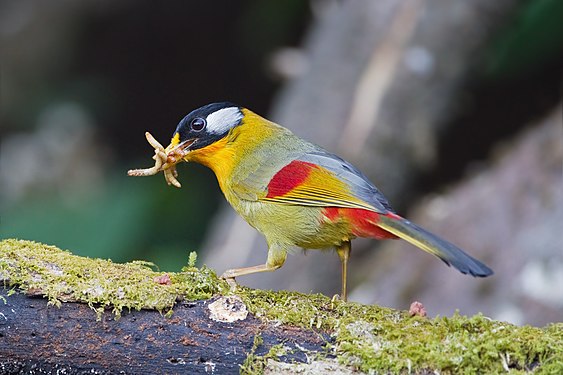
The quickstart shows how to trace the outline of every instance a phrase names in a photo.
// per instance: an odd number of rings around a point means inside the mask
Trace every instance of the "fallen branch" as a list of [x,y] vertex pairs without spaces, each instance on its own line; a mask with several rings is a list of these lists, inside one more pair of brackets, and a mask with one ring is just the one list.
[[328,297],[287,292],[272,292],[240,288],[231,294],[226,283],[204,268],[185,267],[184,272],[165,274],[152,270],[146,262],[115,264],[109,261],[79,257],[53,247],[27,241],[5,240],[0,243],[0,278],[5,286],[0,291],[0,372],[5,373],[39,371],[72,373],[86,371],[101,373],[219,373],[277,371],[312,371],[317,373],[363,371],[427,373],[436,371],[457,373],[464,372],[497,373],[512,369],[549,373],[563,370],[563,324],[555,324],[544,328],[518,327],[481,316],[428,319],[408,312],[332,300]]

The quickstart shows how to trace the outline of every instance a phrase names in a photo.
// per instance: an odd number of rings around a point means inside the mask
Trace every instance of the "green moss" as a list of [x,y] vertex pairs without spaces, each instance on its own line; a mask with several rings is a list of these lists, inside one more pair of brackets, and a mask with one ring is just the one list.
[[[328,344],[326,352],[316,354],[319,362],[328,356],[335,356],[341,364],[366,372],[421,372],[428,370],[444,373],[522,373],[530,371],[547,374],[563,373],[563,323],[552,324],[544,328],[526,326],[520,327],[492,320],[481,315],[466,317],[459,315],[429,319],[409,316],[407,312],[380,307],[334,301],[320,294],[309,295],[291,292],[271,292],[240,287],[234,292],[242,298],[250,312],[264,320],[329,332],[334,339]],[[17,288],[27,293],[45,295],[52,304],[60,305],[61,301],[71,300],[87,303],[100,313],[110,307],[117,316],[124,309],[153,309],[170,312],[178,297],[189,300],[206,299],[213,295],[229,293],[228,286],[207,268],[195,269],[195,255],[190,256],[189,266],[180,273],[169,273],[171,285],[160,285],[153,279],[163,274],[152,270],[153,264],[142,262],[117,264],[104,260],[79,257],[53,247],[27,241],[5,240],[0,243],[0,279],[10,288]],[[274,346],[263,356],[256,356],[256,349],[262,344],[259,332],[255,337],[254,347],[240,371],[248,373],[260,373],[267,369],[268,360],[276,360],[283,351],[281,346]]]
[[178,297],[190,300],[207,299],[213,295],[227,290],[227,285],[218,279],[212,271],[206,268],[198,269],[190,266],[180,273],[169,273],[171,285],[159,284],[153,280],[165,273],[153,271],[153,263],[139,261],[123,264],[117,264],[110,261],[76,256],[55,247],[33,242],[8,239],[0,242],[0,280],[10,287],[16,286],[27,294],[42,294],[49,299],[49,303],[57,305],[65,301],[78,301],[88,304],[100,314],[109,307],[119,317],[123,309],[131,310],[154,309],[163,312],[171,309]]
[[191,252],[190,253],[188,259],[188,267],[195,267],[197,260],[197,253],[193,251]]
[[518,327],[507,323],[495,321],[481,315],[467,317],[456,314],[452,317],[440,317],[433,319],[409,316],[408,312],[379,307],[335,301],[321,295],[308,295],[286,292],[269,292],[243,288],[238,292],[251,312],[260,317],[272,321],[333,332],[334,341],[329,347],[341,363],[366,372],[380,371],[393,373],[419,371],[426,369],[437,370],[441,373],[498,373],[510,370],[514,373],[533,371],[540,373],[563,373],[563,323],[552,324],[542,329],[528,326]]
[[264,363],[265,363],[262,359],[262,357],[255,354],[257,349],[263,344],[263,340],[262,335],[258,334],[254,336],[253,345],[250,352],[247,356],[244,362],[240,367],[240,374],[251,374],[262,373],[264,370]]
[[267,353],[261,356],[256,354],[257,349],[263,344],[263,337],[259,334],[254,337],[253,346],[250,352],[243,363],[240,367],[240,374],[262,374],[266,369],[269,360],[277,360],[281,356],[287,354],[287,348],[282,344],[273,345]]

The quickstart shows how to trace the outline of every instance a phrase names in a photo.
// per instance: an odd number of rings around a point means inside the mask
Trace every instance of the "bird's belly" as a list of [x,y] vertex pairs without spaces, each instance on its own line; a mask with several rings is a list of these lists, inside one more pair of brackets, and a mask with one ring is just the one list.
[[354,237],[350,232],[348,223],[343,221],[331,222],[326,220],[322,208],[280,204],[267,202],[242,202],[237,207],[233,206],[246,221],[264,235],[268,243],[276,243],[300,247],[306,249],[323,249],[339,245],[344,240],[348,240]]

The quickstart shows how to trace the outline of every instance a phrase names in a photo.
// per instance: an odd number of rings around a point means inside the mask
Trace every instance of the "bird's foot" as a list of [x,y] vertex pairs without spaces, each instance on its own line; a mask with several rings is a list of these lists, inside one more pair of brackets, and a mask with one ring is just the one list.
[[230,291],[233,292],[235,291],[238,285],[234,277],[227,275],[227,272],[225,272],[220,278],[226,281],[230,288]]

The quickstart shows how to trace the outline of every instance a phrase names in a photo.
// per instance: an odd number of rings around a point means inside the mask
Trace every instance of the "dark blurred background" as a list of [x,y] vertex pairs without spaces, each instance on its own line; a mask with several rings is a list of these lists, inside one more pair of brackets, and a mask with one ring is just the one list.
[[[358,165],[383,190],[398,211],[465,248],[493,267],[497,275],[486,280],[474,280],[446,268],[437,260],[396,241],[379,246],[373,241],[355,241],[351,267],[352,300],[406,309],[411,300],[421,299],[431,314],[449,314],[457,308],[467,315],[479,311],[493,317],[519,323],[543,324],[563,319],[563,197],[563,132],[561,116],[561,69],[563,65],[563,3],[557,0],[452,2],[443,0],[383,0],[376,2],[342,2],[325,0],[168,2],[164,6],[148,1],[0,1],[1,74],[0,238],[16,237],[49,243],[85,256],[109,258],[119,262],[142,259],[155,262],[162,270],[177,271],[186,263],[189,251],[197,250],[201,260],[217,270],[264,263],[266,255],[264,240],[233,214],[225,204],[212,172],[198,165],[180,165],[181,190],[166,186],[163,177],[127,178],[127,169],[151,166],[152,150],[143,136],[147,130],[166,145],[178,121],[191,110],[210,102],[227,100],[241,104],[284,125]],[[336,254],[297,253],[277,273],[240,278],[240,282],[254,287],[332,293],[339,291],[339,266]]]
[[163,269],[180,270],[189,250],[197,250],[222,199],[211,172],[197,166],[180,169],[186,189],[179,191],[165,187],[162,177],[141,179],[126,178],[126,169],[151,165],[152,150],[142,135],[148,130],[163,143],[167,144],[178,121],[188,112],[208,102],[226,100],[243,103],[261,113],[268,113],[273,95],[280,82],[269,67],[269,59],[278,49],[298,45],[311,17],[309,5],[301,1],[274,2],[248,1],[240,3],[229,1],[196,2],[174,1],[160,7],[149,1],[3,1],[2,6],[2,237],[13,236],[51,243],[84,255],[107,257],[119,262],[137,258],[153,260]]

